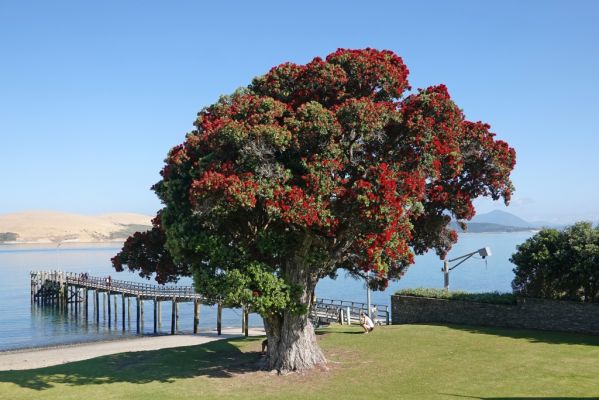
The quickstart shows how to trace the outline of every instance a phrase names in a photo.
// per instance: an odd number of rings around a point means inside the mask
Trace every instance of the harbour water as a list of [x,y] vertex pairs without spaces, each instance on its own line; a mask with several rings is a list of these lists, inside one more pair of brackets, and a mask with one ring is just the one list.
[[[152,283],[130,272],[116,273],[111,267],[110,258],[119,251],[119,244],[64,244],[60,246],[22,245],[0,245],[0,351],[99,340],[106,340],[135,335],[135,321],[123,331],[120,323],[109,326],[103,317],[97,326],[94,321],[83,321],[80,314],[64,313],[48,307],[43,309],[30,304],[29,272],[33,270],[59,270],[71,272],[85,272],[92,276],[111,276],[115,279]],[[508,261],[516,246],[531,236],[530,232],[519,233],[461,234],[459,242],[450,253],[449,258],[460,256],[486,246],[490,247],[493,255],[485,260],[472,258],[451,272],[450,279],[451,288],[472,291],[511,291],[510,283],[513,277],[512,266]],[[416,262],[399,282],[393,282],[385,292],[372,292],[372,303],[390,304],[390,295],[401,288],[428,287],[442,288],[443,284],[442,263],[434,252],[416,257]],[[318,298],[330,298],[366,302],[365,282],[349,278],[341,270],[337,279],[323,279],[317,287],[316,294]],[[202,306],[200,316],[200,331],[214,330],[216,326],[216,308]],[[181,306],[180,331],[191,332],[193,325],[193,304],[184,302]],[[225,309],[223,313],[223,327],[241,327],[241,310]],[[149,334],[153,331],[152,313],[146,312],[143,332]],[[262,319],[253,313],[250,317],[250,326],[262,326]],[[165,308],[162,333],[168,333],[170,326]],[[178,282],[182,285],[191,285],[191,279],[185,277]]]

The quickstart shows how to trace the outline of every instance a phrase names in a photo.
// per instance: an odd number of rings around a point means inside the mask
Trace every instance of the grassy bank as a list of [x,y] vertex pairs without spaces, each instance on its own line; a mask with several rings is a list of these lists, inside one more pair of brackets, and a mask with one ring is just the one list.
[[205,345],[107,356],[66,365],[26,371],[0,372],[0,399],[129,399],[251,399],[366,398],[377,399],[400,398],[495,399],[521,397],[551,397],[574,398],[599,396],[599,338],[580,335],[491,328],[452,327],[421,325],[378,327],[372,334],[363,335],[357,327],[335,327],[319,332],[319,340],[330,361],[330,370],[278,377],[255,370],[261,338],[253,338],[215,342]]

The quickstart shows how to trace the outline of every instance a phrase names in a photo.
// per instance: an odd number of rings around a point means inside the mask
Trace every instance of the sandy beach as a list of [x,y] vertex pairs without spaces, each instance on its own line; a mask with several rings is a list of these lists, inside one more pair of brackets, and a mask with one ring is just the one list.
[[[239,328],[222,330],[222,335],[217,335],[216,331],[203,333],[196,335],[176,335],[143,337],[109,341],[77,344],[46,348],[19,350],[0,353],[0,371],[15,370],[23,370],[39,368],[63,364],[71,362],[85,360],[101,356],[127,352],[149,351],[176,347],[198,345],[217,340],[233,338],[242,336]],[[255,328],[249,330],[249,336],[255,336],[264,335],[264,330]]]

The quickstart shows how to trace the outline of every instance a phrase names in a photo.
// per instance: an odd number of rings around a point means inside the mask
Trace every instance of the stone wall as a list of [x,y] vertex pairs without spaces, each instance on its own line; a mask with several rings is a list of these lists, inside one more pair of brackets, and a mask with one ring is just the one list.
[[406,296],[391,296],[392,318],[392,324],[415,323],[442,323],[534,329],[599,334],[599,304],[589,304],[565,301],[559,301],[525,298],[519,298],[516,305],[502,305],[453,300]]

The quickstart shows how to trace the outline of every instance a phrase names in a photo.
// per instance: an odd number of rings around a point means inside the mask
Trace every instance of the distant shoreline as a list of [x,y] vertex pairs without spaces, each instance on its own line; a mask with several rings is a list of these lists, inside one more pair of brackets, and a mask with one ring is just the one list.
[[0,241],[0,245],[5,245],[9,246],[16,245],[29,245],[36,246],[34,245],[47,246],[51,245],[58,247],[75,244],[106,244],[123,243],[127,240],[126,236],[125,238],[117,238],[108,240],[96,241],[82,241],[76,240],[54,241],[50,240],[24,241],[8,241],[4,242]]
[[[49,239],[48,240],[28,241],[8,241],[4,242],[0,241],[0,247],[22,246],[27,246],[31,248],[67,248],[75,245],[88,245],[92,246],[97,245],[122,245],[128,238],[122,238],[118,239],[114,239],[97,241],[87,241],[89,240],[81,241],[77,240],[53,241]],[[508,234],[529,233],[533,234],[539,232],[539,229],[521,229],[523,230],[505,231],[485,231],[481,232],[463,231],[458,231],[458,235],[502,234]]]

